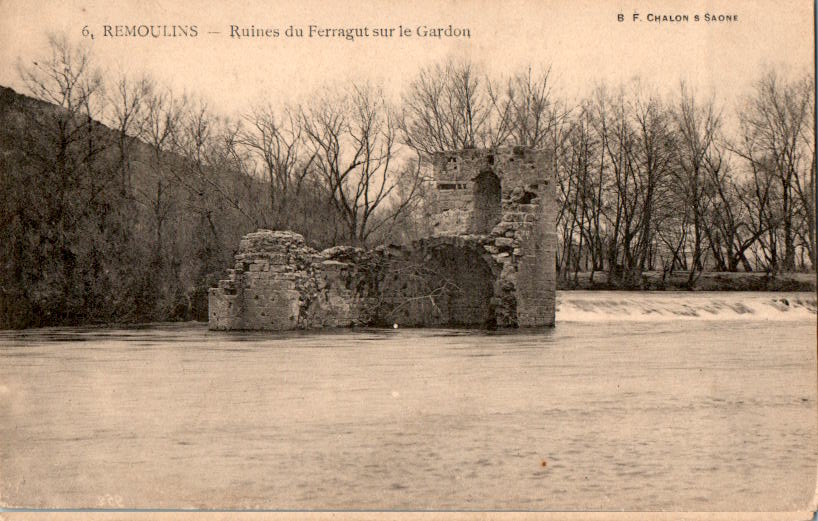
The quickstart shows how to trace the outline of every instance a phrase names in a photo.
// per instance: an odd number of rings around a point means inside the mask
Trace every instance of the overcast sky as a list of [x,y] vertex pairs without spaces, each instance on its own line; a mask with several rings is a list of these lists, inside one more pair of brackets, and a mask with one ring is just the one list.
[[[213,2],[152,0],[128,1],[76,1],[0,0],[0,83],[22,90],[14,65],[18,56],[27,62],[42,55],[47,31],[65,32],[78,41],[86,24],[96,37],[88,41],[99,64],[113,70],[147,71],[176,90],[200,93],[225,113],[241,110],[262,99],[278,102],[294,99],[322,85],[362,78],[384,83],[387,89],[396,93],[423,65],[450,55],[470,57],[498,74],[529,65],[551,64],[557,84],[569,96],[587,92],[595,82],[614,84],[638,75],[662,89],[675,87],[682,78],[702,92],[715,91],[723,102],[730,103],[747,90],[764,67],[771,66],[802,74],[813,70],[813,5],[811,1],[653,1],[649,2],[595,1],[380,1],[327,2],[311,1],[230,1],[213,8]],[[310,23],[323,28],[408,28],[447,26],[470,29],[471,38],[364,38],[351,41],[341,38],[285,38],[283,32],[290,24],[308,29]],[[109,38],[102,35],[104,25],[197,25],[197,38]],[[279,38],[230,39],[230,25],[280,30]],[[723,23],[694,22],[694,16],[707,13],[738,16],[738,21]],[[648,15],[688,15],[688,22],[648,22]],[[632,21],[633,12],[639,12],[639,22]]]

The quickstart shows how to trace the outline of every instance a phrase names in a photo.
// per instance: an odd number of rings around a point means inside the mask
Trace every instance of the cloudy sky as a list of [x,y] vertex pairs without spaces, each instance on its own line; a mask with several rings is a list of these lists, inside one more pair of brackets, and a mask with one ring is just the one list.
[[[350,2],[233,0],[218,2],[157,0],[93,1],[0,0],[0,84],[22,89],[14,65],[18,57],[25,62],[43,55],[47,32],[63,32],[80,42],[85,25],[96,37],[86,40],[99,64],[110,70],[148,71],[163,83],[204,96],[225,113],[241,110],[256,102],[295,100],[319,87],[354,80],[379,81],[396,94],[422,65],[451,56],[469,56],[497,74],[532,65],[551,64],[558,85],[568,96],[585,93],[597,82],[615,84],[639,75],[661,89],[675,88],[681,78],[705,93],[714,91],[723,102],[730,103],[747,90],[763,68],[771,66],[801,74],[812,70],[814,51],[812,1],[673,1],[437,0],[395,1],[354,0]],[[197,26],[196,38],[105,37],[104,26],[164,25]],[[350,41],[343,38],[307,37],[309,25],[324,28],[395,28],[392,38],[360,38]],[[472,38],[397,37],[398,27],[444,27],[468,28]],[[231,39],[231,24],[242,28],[279,29],[279,37]],[[283,32],[291,25],[304,28],[305,38],[286,38]],[[705,22],[704,14],[735,16],[736,22]],[[649,17],[688,17],[683,22],[653,22]]]

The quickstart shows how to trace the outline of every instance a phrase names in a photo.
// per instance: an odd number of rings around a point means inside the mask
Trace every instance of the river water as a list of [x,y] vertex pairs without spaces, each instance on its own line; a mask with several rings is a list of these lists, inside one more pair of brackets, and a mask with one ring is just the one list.
[[154,325],[134,329],[64,328],[0,333],[0,491],[5,506],[47,508],[119,508],[575,510],[804,510],[816,491],[816,322],[814,294],[779,294],[563,292],[554,330],[505,332],[433,329],[364,330],[294,334],[209,332],[202,324]]

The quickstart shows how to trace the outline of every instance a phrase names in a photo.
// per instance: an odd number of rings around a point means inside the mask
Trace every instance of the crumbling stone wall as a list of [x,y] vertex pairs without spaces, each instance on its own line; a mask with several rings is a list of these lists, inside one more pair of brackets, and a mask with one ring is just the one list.
[[287,231],[259,230],[244,237],[241,241],[234,268],[228,271],[228,278],[209,290],[209,328],[219,330],[282,330],[363,325],[371,322],[366,312],[368,296],[375,292],[368,286],[377,276],[372,253],[359,248],[337,247],[318,252],[306,245],[302,235]]
[[407,246],[381,246],[371,250],[339,246],[319,252],[307,246],[302,236],[291,232],[260,230],[244,237],[228,277],[209,293],[210,329],[264,329],[277,330],[368,325],[513,327],[554,325],[556,275],[555,271],[556,223],[555,184],[544,153],[522,148],[441,153],[434,157],[436,191],[431,205],[434,234]]
[[[442,236],[423,239],[403,248],[391,248],[384,259],[382,277],[378,291],[380,300],[377,315],[382,323],[395,323],[411,326],[466,326],[493,327],[498,324],[498,316],[505,316],[494,296],[496,282],[503,267],[485,250],[482,236]],[[501,320],[501,325],[509,325],[507,321]]]
[[499,315],[501,325],[511,325],[513,315],[503,311],[494,299],[495,280],[503,268],[484,250],[484,238],[471,236],[429,238],[405,247],[384,246],[369,250],[347,247],[336,247],[318,252],[307,246],[301,235],[286,231],[259,230],[244,237],[241,242],[235,265],[209,294],[209,326],[217,330],[280,330],[400,324],[404,326],[494,326]]

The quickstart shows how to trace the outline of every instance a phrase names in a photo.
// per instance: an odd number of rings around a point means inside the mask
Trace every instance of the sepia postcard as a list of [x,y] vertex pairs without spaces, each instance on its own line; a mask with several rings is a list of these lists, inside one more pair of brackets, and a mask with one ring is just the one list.
[[818,502],[818,371],[816,282],[815,7],[812,2],[759,0],[441,0],[398,1],[0,0],[0,519],[457,519],[815,519]]

